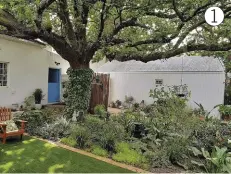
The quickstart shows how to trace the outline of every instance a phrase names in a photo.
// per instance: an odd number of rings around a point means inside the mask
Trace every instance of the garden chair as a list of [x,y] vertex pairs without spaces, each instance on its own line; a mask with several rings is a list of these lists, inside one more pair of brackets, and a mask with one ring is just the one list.
[[17,136],[21,136],[21,141],[22,139],[22,137],[25,131],[25,125],[26,121],[20,120],[17,121],[20,122],[20,128],[18,128],[14,121],[12,119],[11,113],[11,109],[5,108],[0,108],[0,138],[4,139],[2,140],[3,144],[7,143],[6,142],[6,138],[8,137]]

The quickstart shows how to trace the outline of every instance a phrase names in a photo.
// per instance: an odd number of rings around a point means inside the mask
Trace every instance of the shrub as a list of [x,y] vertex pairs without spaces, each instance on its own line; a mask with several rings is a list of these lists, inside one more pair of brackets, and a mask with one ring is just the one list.
[[52,137],[56,139],[59,138],[66,136],[70,134],[70,121],[69,121],[64,117],[60,117],[62,118],[58,118],[52,125],[50,131],[51,129],[50,136],[51,137]]
[[71,136],[74,140],[75,138],[77,142],[77,145],[78,147],[83,149],[84,148],[89,147],[91,144],[91,132],[89,131],[90,130],[80,125],[74,125],[73,127],[72,125],[71,132]]
[[100,117],[101,118],[105,118],[106,116],[106,110],[104,105],[97,105],[96,107],[95,105],[94,112],[94,113]]
[[35,109],[35,99],[33,95],[30,96],[25,98],[24,100],[24,104],[23,108],[26,110],[30,110]]
[[91,139],[94,141],[99,141],[99,133],[102,132],[103,126],[104,123],[105,125],[105,122],[97,117],[91,116],[87,116],[85,120],[84,125],[91,133]]
[[15,114],[13,119],[16,121],[17,120],[23,120],[27,121],[26,127],[25,128],[27,133],[31,135],[35,135],[40,136],[44,138],[51,138],[51,137],[56,140],[57,139],[61,137],[66,136],[69,132],[70,125],[68,121],[63,117],[57,116],[55,111],[53,110],[46,109],[44,110],[36,110],[26,111],[21,114]]
[[32,135],[36,135],[38,130],[37,129],[37,128],[41,128],[47,121],[49,123],[51,121],[48,116],[41,111],[35,110],[31,110],[33,111],[26,111],[21,114],[14,115],[14,118],[12,118],[16,121],[17,120],[24,120],[28,122],[25,129],[26,129],[26,132]]
[[136,151],[132,149],[131,148],[129,144],[124,142],[120,142],[122,143],[117,143],[116,146],[116,155],[115,153],[112,157],[112,159],[116,161],[123,162],[130,164],[139,166],[140,165],[143,163],[146,163],[147,161],[144,156],[140,154]]
[[66,145],[73,147],[76,147],[77,145],[76,139],[75,139],[72,137],[65,137],[61,139],[61,142]]
[[218,142],[217,135],[219,131],[221,128],[221,126],[218,120],[217,121],[213,120],[210,121],[206,122],[204,122],[200,121],[195,127],[194,130],[191,135],[192,141],[193,139],[192,145],[198,148],[199,149],[204,148],[210,151],[211,151],[214,145]]
[[33,94],[35,100],[35,104],[41,104],[41,101],[43,98],[44,97],[42,89],[36,89]]
[[58,140],[58,139],[68,135],[70,134],[70,122],[64,117],[60,117],[62,118],[59,118],[53,122],[48,124],[48,123],[43,124],[43,126],[41,127],[37,127],[36,131],[36,135],[47,139]]
[[91,150],[91,151],[93,154],[101,156],[106,157],[108,156],[108,152],[104,149],[99,146],[93,146]]
[[119,100],[116,100],[115,104],[116,102],[116,107],[119,108],[122,104],[123,103]]
[[134,103],[133,106],[136,111],[139,107],[140,106],[139,103]]
[[103,148],[108,150],[109,151],[114,151],[116,141],[117,142],[119,142],[123,140],[125,135],[123,126],[116,122],[108,121],[110,122],[105,122],[105,124],[103,124],[102,131],[97,133],[98,137],[99,143]]
[[114,151],[114,148],[115,142],[123,140],[125,135],[124,127],[117,122],[115,121],[108,121],[106,122],[96,117],[92,116],[87,116],[85,121],[83,125],[90,133],[90,137],[92,142],[94,142],[98,144],[103,148],[108,150],[109,151]]
[[135,122],[135,117],[133,113],[129,112],[124,112],[126,113],[121,113],[111,118],[113,119],[113,120],[118,122],[121,126],[122,125],[127,133],[131,133],[132,129],[133,122]]
[[159,88],[155,88],[154,90],[150,90],[150,98],[151,96],[154,100],[154,102],[153,106],[156,107],[156,114],[160,114],[163,116],[178,115],[182,113],[182,110],[184,110],[186,106],[186,100],[187,102],[188,98],[181,98],[177,96],[177,94],[174,89],[173,89],[169,87],[166,88],[164,87]]

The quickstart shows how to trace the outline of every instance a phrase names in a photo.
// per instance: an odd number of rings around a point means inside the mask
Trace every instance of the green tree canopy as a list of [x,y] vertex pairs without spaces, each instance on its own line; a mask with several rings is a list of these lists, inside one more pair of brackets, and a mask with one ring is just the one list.
[[[231,35],[230,31],[231,21],[231,0],[132,0],[9,0],[0,0],[0,33],[31,40],[39,39],[50,45],[65,59],[70,62],[71,67],[76,68],[84,66],[88,66],[89,61],[94,58],[98,59],[106,55],[110,60],[115,59],[120,61],[135,60],[139,60],[146,62],[153,60],[175,56],[186,52],[203,51],[227,51],[231,49]],[[223,24],[216,27],[209,26],[205,21],[204,16],[206,9],[212,6],[218,6],[225,12],[225,19]]]

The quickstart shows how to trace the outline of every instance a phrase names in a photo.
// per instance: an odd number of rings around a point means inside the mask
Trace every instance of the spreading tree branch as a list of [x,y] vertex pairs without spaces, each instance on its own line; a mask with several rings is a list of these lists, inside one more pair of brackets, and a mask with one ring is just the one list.
[[14,16],[7,11],[0,8],[0,25],[4,26],[5,27],[9,30],[11,31],[15,31],[22,30],[24,27],[18,22]]
[[35,22],[36,25],[39,30],[42,30],[42,22],[43,14],[45,10],[45,9],[49,8],[50,5],[56,1],[57,0],[42,0],[39,5],[37,11],[37,16]]
[[172,19],[177,18],[177,15],[175,14],[170,14],[159,12],[146,12],[146,15],[151,16],[155,16],[159,18]]
[[73,31],[73,26],[70,20],[69,16],[70,16],[69,14],[67,0],[59,0],[58,5],[59,5],[59,9],[58,13],[57,13],[59,17],[63,24],[64,29],[67,40],[72,47],[76,47],[77,46],[77,42],[74,30]]
[[98,37],[98,40],[100,40],[102,36],[104,28],[105,22],[105,20],[106,16],[105,18],[106,6],[106,0],[103,0],[103,1],[100,17],[100,25]]
[[141,61],[147,63],[147,62],[156,60],[160,59],[173,57],[177,55],[179,55],[183,53],[197,51],[227,51],[231,50],[231,43],[223,43],[221,44],[213,44],[209,45],[205,44],[192,44],[180,47],[181,48],[173,49],[168,51],[162,52],[156,52],[148,54],[143,52],[137,52],[133,54],[125,54],[113,53],[109,53],[108,52],[107,57],[110,61],[112,60],[125,61],[134,60]]

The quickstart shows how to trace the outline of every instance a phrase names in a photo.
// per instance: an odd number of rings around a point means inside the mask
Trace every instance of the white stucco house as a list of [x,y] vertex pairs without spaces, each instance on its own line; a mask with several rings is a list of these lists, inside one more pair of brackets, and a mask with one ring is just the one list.
[[[149,91],[159,85],[172,86],[187,85],[190,92],[191,90],[191,95],[188,105],[193,108],[199,107],[194,103],[196,102],[202,104],[207,111],[211,111],[216,104],[223,104],[224,100],[225,76],[225,69],[220,59],[211,57],[183,56],[185,57],[175,57],[165,60],[160,60],[144,63],[137,61],[132,61],[122,62],[114,61],[106,63],[97,69],[96,72],[101,73],[110,73],[110,87],[109,102],[119,100],[124,101],[125,95],[129,96],[133,96],[135,100],[139,103],[144,100],[146,104],[152,103],[153,99],[149,97]],[[211,115],[219,116],[218,110],[214,109]]]
[[31,95],[36,88],[40,88],[44,91],[45,96],[42,102],[43,104],[59,102],[61,98],[61,74],[65,74],[68,67],[69,67],[69,63],[63,59],[57,54],[53,52],[48,48],[45,45],[8,36],[0,35],[0,101],[0,107],[10,107],[14,104],[22,104],[25,98]]

